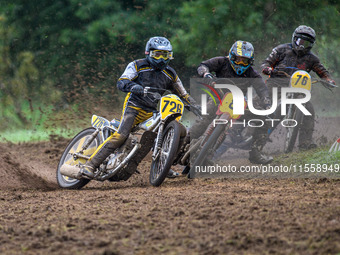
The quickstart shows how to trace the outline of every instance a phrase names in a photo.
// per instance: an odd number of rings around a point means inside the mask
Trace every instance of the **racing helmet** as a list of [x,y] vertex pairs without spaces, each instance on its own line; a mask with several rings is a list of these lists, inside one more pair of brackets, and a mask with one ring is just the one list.
[[312,48],[314,44],[316,36],[315,32],[311,27],[304,25],[299,25],[295,30],[292,36],[292,46],[294,51],[299,55],[303,55],[310,51]]
[[149,39],[146,45],[145,51],[146,57],[149,62],[154,68],[162,70],[167,66],[171,59],[173,59],[172,45],[168,39],[164,37],[157,36]]
[[254,48],[252,44],[248,42],[239,40],[234,43],[230,49],[229,54],[229,60],[232,67],[238,76],[242,74],[253,64],[254,58]]

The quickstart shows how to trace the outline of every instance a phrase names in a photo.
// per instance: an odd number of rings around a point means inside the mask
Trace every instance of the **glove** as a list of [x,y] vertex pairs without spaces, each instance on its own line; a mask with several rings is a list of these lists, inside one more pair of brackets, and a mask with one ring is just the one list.
[[336,87],[336,85],[335,81],[331,79],[327,79],[327,82],[332,85],[334,86],[330,86],[328,87],[333,88],[335,85]]
[[144,94],[144,88],[140,85],[137,84],[137,85],[132,86],[130,90],[131,92],[132,93],[139,96],[143,96]]
[[265,67],[262,71],[262,73],[267,75],[271,75],[273,69],[270,67]]

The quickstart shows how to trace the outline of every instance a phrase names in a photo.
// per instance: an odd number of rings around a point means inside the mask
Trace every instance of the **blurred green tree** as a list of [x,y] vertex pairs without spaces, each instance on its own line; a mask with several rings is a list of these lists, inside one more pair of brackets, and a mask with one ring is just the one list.
[[[28,86],[35,86],[35,91],[51,82],[54,87],[63,92],[64,103],[77,102],[84,103],[95,97],[96,105],[110,104],[116,106],[120,98],[115,85],[119,76],[123,71],[127,63],[137,58],[143,58],[145,44],[149,37],[157,35],[169,37],[173,43],[175,59],[171,63],[176,69],[187,85],[190,77],[196,75],[196,67],[202,60],[218,55],[225,55],[234,41],[241,39],[254,43],[256,64],[262,61],[270,52],[273,47],[281,43],[290,42],[293,31],[300,23],[312,26],[317,31],[317,43],[313,49],[334,75],[339,76],[338,70],[339,64],[337,53],[340,41],[338,37],[340,33],[339,2],[332,0],[305,0],[290,2],[282,0],[269,1],[255,0],[251,1],[223,0],[183,0],[177,1],[163,0],[61,0],[49,1],[3,0],[0,6],[0,10],[8,19],[2,23],[8,30],[6,39],[2,39],[4,49],[2,55],[3,72],[14,78],[16,72],[22,64],[23,58],[39,71],[33,73]],[[31,52],[33,58],[19,56],[25,52]]]
[[[58,96],[60,93],[51,87],[51,83],[46,80],[40,80],[38,68],[36,66],[34,60],[34,55],[32,52],[28,51],[17,52],[16,56],[10,56],[10,41],[15,36],[14,27],[6,25],[6,16],[0,16],[0,54],[1,58],[0,65],[0,107],[1,109],[0,116],[5,119],[9,119],[13,115],[18,119],[18,125],[22,124],[26,126],[30,124],[25,112],[28,108],[30,111],[34,111],[34,102],[42,103],[47,101],[52,102],[59,100]],[[6,127],[6,121],[2,121],[1,127]],[[38,104],[38,107],[42,106]]]

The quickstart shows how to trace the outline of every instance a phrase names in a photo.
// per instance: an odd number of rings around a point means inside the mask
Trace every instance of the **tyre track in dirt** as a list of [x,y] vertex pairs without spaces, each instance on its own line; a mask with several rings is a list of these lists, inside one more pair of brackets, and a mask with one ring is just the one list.
[[[0,254],[240,254],[336,254],[340,252],[340,181],[329,179],[235,179],[230,178],[189,180],[183,177],[172,180],[167,179],[160,188],[151,187],[148,182],[150,159],[146,159],[139,167],[141,174],[133,176],[129,181],[118,183],[103,183],[91,182],[80,191],[62,190],[56,187],[55,170],[60,156],[69,141],[55,136],[48,142],[0,145],[0,236]],[[239,154],[239,159],[235,158],[235,164],[244,164],[248,161]]]

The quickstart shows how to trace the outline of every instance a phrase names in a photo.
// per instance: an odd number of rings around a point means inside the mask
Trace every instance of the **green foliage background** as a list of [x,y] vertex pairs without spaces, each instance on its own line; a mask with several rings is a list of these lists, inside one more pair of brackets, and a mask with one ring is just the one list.
[[[175,60],[170,64],[175,68],[188,88],[190,77],[196,76],[196,68],[202,60],[227,53],[232,43],[239,39],[252,42],[255,47],[256,60],[255,68],[259,69],[259,65],[275,45],[290,42],[292,33],[298,25],[305,24],[313,27],[317,34],[317,43],[313,50],[336,79],[339,85],[340,7],[339,1],[329,0],[300,1],[224,0],[171,1],[167,0],[51,0],[42,1],[32,0],[2,0],[0,4],[0,67],[0,129],[7,129],[15,126],[19,128],[34,127],[52,120],[42,115],[54,116],[54,122],[60,112],[75,113],[64,118],[73,118],[81,111],[99,114],[103,109],[117,113],[124,97],[116,88],[116,81],[130,61],[144,57],[144,47],[148,38],[157,35],[168,37],[173,44]],[[338,113],[339,92],[332,94],[325,90],[317,89],[314,94],[324,112]]]

